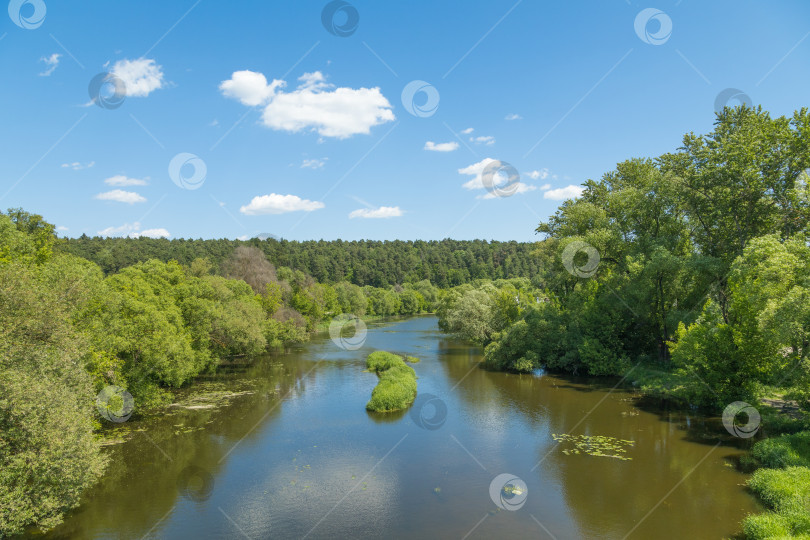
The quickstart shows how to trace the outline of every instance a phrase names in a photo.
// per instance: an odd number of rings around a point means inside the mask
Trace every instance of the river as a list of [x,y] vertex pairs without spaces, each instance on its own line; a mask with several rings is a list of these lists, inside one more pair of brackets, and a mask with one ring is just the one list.
[[[191,407],[171,407],[165,415],[130,420],[128,441],[108,447],[111,463],[103,479],[47,538],[223,538],[525,538],[721,538],[735,535],[745,514],[761,510],[743,486],[746,477],[731,466],[742,451],[719,434],[717,420],[640,405],[635,394],[606,382],[541,374],[523,375],[489,372],[476,367],[483,357],[480,348],[440,333],[434,316],[371,324],[363,348],[343,351],[325,335],[286,353],[224,368],[181,393],[178,399]],[[419,407],[405,413],[369,414],[364,408],[378,377],[365,371],[364,356],[377,348],[419,357],[422,362],[413,365],[418,377]],[[571,441],[556,442],[553,435],[568,434],[621,438],[624,459],[574,453]],[[241,392],[221,406],[195,405],[191,398],[202,389]],[[506,473],[519,490],[490,492],[491,482]]]

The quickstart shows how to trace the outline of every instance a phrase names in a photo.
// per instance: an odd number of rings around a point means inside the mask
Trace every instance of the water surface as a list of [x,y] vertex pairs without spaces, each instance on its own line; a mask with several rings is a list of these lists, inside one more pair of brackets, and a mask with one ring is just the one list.
[[[264,357],[252,364],[227,367],[191,390],[224,389],[246,392],[219,408],[172,409],[164,416],[128,422],[136,430],[127,442],[110,447],[111,465],[101,483],[87,494],[82,505],[46,537],[103,539],[124,538],[502,538],[721,538],[735,535],[745,514],[761,510],[742,485],[746,478],[730,465],[741,451],[719,437],[716,420],[637,406],[635,395],[603,381],[487,372],[477,367],[482,358],[480,348],[440,333],[434,316],[371,325],[364,348],[354,351],[341,350],[326,335],[287,353]],[[415,367],[420,394],[435,394],[447,408],[446,420],[437,430],[420,427],[410,413],[370,414],[364,408],[378,377],[364,371],[364,356],[378,348],[420,357]],[[614,437],[634,441],[625,460],[564,453],[551,435],[567,433]],[[521,478],[529,488],[524,507],[516,511],[499,510],[489,496],[490,481],[503,472]],[[421,411],[428,420],[436,410],[429,405]]]

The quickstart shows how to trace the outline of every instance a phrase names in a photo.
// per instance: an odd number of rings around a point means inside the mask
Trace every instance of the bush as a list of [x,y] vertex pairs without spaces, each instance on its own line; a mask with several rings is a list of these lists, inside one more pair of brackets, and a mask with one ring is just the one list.
[[788,434],[763,440],[756,443],[751,450],[751,455],[761,466],[771,468],[783,468],[795,466],[810,467],[810,430],[794,434]]
[[376,372],[380,379],[377,385],[373,390],[371,398],[366,406],[367,410],[379,412],[389,412],[404,409],[414,401],[417,392],[416,375],[413,369],[405,363],[400,356],[384,351],[375,351],[368,356],[366,362],[368,369]]

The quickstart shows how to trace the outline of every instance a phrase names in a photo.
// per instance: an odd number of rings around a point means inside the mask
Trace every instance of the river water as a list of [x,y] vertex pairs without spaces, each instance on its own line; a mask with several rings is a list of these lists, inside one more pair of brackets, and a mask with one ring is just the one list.
[[[108,448],[111,464],[103,480],[85,496],[83,504],[46,537],[102,539],[125,538],[421,538],[723,538],[737,534],[744,515],[761,510],[744,488],[745,477],[731,466],[741,450],[719,435],[717,420],[639,405],[633,392],[613,387],[616,381],[574,379],[543,374],[521,375],[480,370],[481,348],[442,334],[433,315],[370,325],[366,342],[360,350],[343,350],[324,335],[292,351],[221,369],[178,397],[191,407],[171,407],[165,415],[128,422],[133,431],[126,442]],[[364,408],[378,377],[365,371],[364,357],[376,348],[415,356],[420,398],[410,412],[370,414]],[[625,440],[621,459],[574,453],[571,441],[556,442],[553,436],[567,433]],[[218,408],[188,400],[200,389],[242,392]],[[495,488],[495,500],[489,492],[493,479],[507,473],[522,493]],[[423,404],[426,394],[437,396]]]

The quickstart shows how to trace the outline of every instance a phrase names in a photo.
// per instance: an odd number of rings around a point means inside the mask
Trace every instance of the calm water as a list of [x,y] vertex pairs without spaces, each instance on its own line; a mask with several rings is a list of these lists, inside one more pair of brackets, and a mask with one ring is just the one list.
[[[209,379],[207,384],[247,392],[218,409],[173,409],[167,416],[129,423],[138,430],[127,442],[109,448],[112,463],[104,480],[50,538],[382,538],[625,538],[720,538],[735,535],[742,517],[759,509],[741,485],[746,478],[728,465],[741,451],[724,441],[719,447],[716,421],[636,407],[632,394],[598,383],[540,375],[519,375],[487,372],[475,367],[481,359],[481,349],[439,333],[435,317],[422,317],[371,326],[363,349],[344,352],[324,336],[290,353],[268,357],[250,366],[234,366]],[[410,414],[371,415],[364,407],[378,378],[363,371],[365,355],[376,348],[416,355],[419,392],[437,395],[447,408],[445,423],[434,430],[419,427]],[[612,436],[636,442],[626,453],[632,460],[564,454],[551,435],[565,433]],[[503,472],[522,478],[528,488],[525,505],[517,511],[498,511],[489,494],[490,481]],[[427,419],[437,410],[430,406],[422,411]]]

